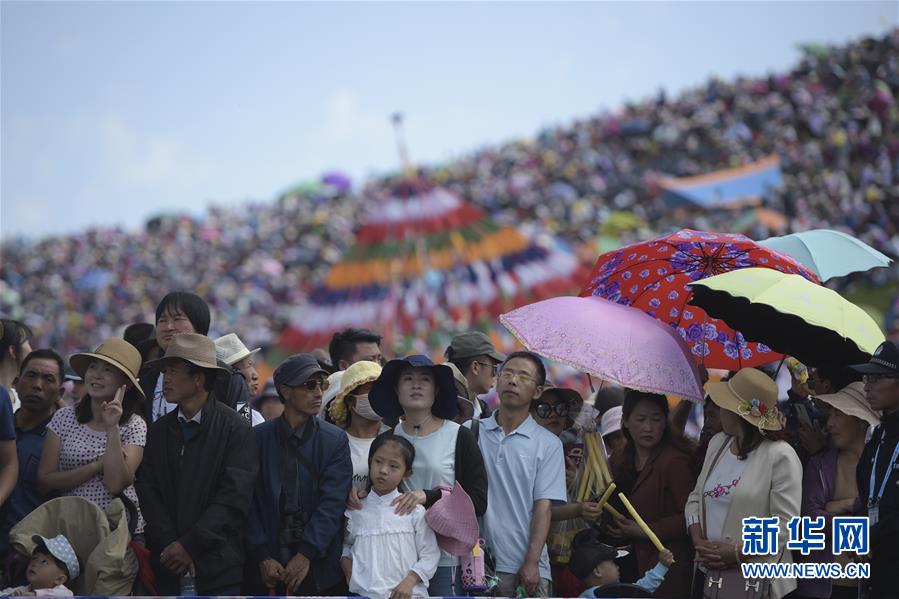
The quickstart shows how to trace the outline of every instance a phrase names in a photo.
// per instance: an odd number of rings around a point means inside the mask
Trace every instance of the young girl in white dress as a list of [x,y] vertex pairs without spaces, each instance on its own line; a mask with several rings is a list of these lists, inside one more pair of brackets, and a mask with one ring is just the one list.
[[399,494],[397,488],[412,472],[415,450],[408,440],[392,433],[387,433],[378,437],[372,444],[369,454],[369,476],[372,490],[362,501],[362,510],[346,510],[347,526],[341,565],[349,584],[349,592],[375,599],[409,599],[413,597],[428,596],[427,584],[436,571],[440,556],[435,534],[425,522],[425,508],[418,504],[410,514],[398,515],[391,503]]

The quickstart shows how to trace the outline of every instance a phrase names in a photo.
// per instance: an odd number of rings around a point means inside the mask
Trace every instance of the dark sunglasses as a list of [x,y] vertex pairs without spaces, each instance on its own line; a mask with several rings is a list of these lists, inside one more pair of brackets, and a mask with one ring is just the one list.
[[311,379],[300,385],[302,387],[309,391],[314,391],[318,387],[320,387],[322,391],[326,391],[330,385],[329,381],[326,379]]
[[559,417],[565,417],[569,415],[570,411],[570,406],[568,402],[564,402],[555,404],[551,404],[543,402],[535,404],[535,413],[541,418],[549,418],[554,411]]

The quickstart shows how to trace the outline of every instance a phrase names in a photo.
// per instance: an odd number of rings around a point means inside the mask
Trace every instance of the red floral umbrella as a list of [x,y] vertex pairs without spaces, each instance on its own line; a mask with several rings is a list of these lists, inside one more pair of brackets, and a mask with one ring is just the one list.
[[763,344],[747,342],[741,333],[730,328],[722,321],[709,317],[704,310],[687,304],[692,294],[687,285],[703,278],[746,267],[766,267],[790,274],[799,274],[815,283],[821,283],[814,273],[791,258],[754,242],[743,235],[712,233],[685,229],[675,233],[644,242],[637,243],[600,255],[580,296],[599,296],[618,303],[639,308],[676,329],[687,343],[696,361],[708,367],[732,370],[768,363],[783,357]]

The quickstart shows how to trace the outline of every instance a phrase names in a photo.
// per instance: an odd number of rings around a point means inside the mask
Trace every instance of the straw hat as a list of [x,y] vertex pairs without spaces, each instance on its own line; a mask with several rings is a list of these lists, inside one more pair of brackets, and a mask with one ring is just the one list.
[[776,384],[769,376],[754,368],[744,368],[739,371],[728,381],[708,384],[708,394],[716,405],[737,414],[760,429],[769,430],[781,430],[782,426],[780,422],[777,400],[778,389]]
[[208,336],[192,333],[184,333],[173,336],[163,357],[148,363],[160,369],[165,361],[176,358],[184,360],[200,368],[228,372],[217,364],[215,343]]
[[250,356],[259,352],[262,348],[256,348],[252,350],[248,349],[235,333],[230,333],[215,340],[216,352],[217,358],[229,366],[233,366],[242,360]]
[[360,361],[352,364],[345,370],[340,378],[339,388],[328,408],[332,420],[337,423],[343,423],[349,418],[345,400],[354,390],[365,384],[374,382],[380,375],[382,368],[378,363],[367,361]]
[[335,397],[335,401],[342,401],[353,391],[357,388],[367,383],[372,383],[380,376],[382,369],[381,365],[377,363],[369,361],[359,361],[349,366],[344,372],[340,380],[339,390]]
[[77,353],[72,355],[69,361],[73,370],[83,379],[90,362],[96,359],[107,363],[115,367],[126,375],[132,385],[142,397],[146,397],[139,384],[138,374],[142,364],[141,355],[135,347],[123,339],[113,338],[103,342],[93,353]]
[[856,381],[843,388],[835,393],[815,396],[819,400],[823,401],[843,413],[863,420],[873,426],[879,425],[881,420],[880,415],[872,409],[866,399],[864,391],[864,383],[860,381]]

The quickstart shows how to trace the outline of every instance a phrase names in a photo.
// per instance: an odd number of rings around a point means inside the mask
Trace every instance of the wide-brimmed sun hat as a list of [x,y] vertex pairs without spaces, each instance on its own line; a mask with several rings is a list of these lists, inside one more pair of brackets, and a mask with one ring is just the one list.
[[381,364],[369,361],[360,361],[349,366],[344,372],[340,380],[339,390],[335,397],[335,401],[342,401],[357,388],[368,383],[372,383],[380,377],[382,370]]
[[166,361],[174,359],[184,360],[200,368],[218,371],[222,373],[229,372],[218,365],[216,355],[216,346],[212,339],[204,335],[193,333],[181,333],[173,336],[164,355],[158,359],[147,363],[161,369]]
[[437,417],[449,420],[453,419],[458,413],[457,395],[452,371],[445,364],[434,364],[431,359],[423,355],[415,355],[404,358],[391,360],[384,366],[380,376],[374,383],[369,394],[369,401],[373,410],[386,420],[398,418],[404,413],[398,398],[396,389],[401,372],[407,368],[426,368],[430,370],[435,380],[436,396],[431,412]]
[[861,419],[873,426],[879,425],[881,421],[880,415],[872,409],[866,398],[864,390],[864,383],[860,381],[856,381],[834,393],[815,396],[815,398],[828,404],[842,413]]
[[438,546],[443,550],[452,555],[461,556],[469,555],[478,541],[480,532],[476,514],[472,500],[456,480],[452,489],[441,487],[442,497],[433,504],[426,512],[426,522],[435,533]]
[[555,395],[571,405],[569,412],[571,418],[574,419],[580,412],[584,404],[584,400],[580,393],[573,389],[554,385],[551,381],[547,380],[544,385],[543,390],[539,398],[533,403],[538,403],[544,400],[547,395]]
[[142,364],[142,357],[136,348],[125,340],[117,338],[112,338],[99,345],[94,352],[76,353],[70,357],[69,362],[73,370],[83,379],[88,367],[93,360],[99,360],[107,363],[117,368],[128,378],[132,385],[142,397],[146,397],[139,384],[138,374]]
[[737,414],[760,429],[780,431],[782,427],[777,406],[778,389],[776,383],[767,375],[761,371],[754,368],[743,368],[726,382],[717,382],[708,384],[708,394],[714,403],[720,407]]
[[352,364],[345,370],[340,378],[339,389],[333,399],[328,410],[333,421],[341,424],[347,420],[348,414],[346,403],[346,397],[351,394],[359,387],[369,383],[373,383],[380,375],[382,368],[380,364],[369,361],[360,361]]
[[262,348],[256,348],[250,351],[235,333],[229,333],[215,340],[217,358],[229,366],[233,366],[244,359],[259,352]]

